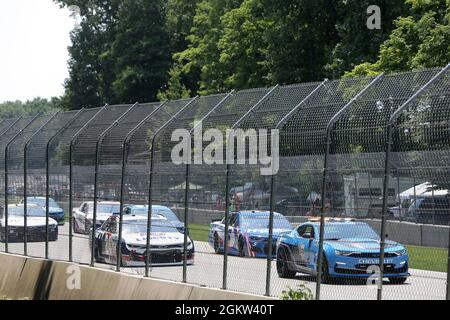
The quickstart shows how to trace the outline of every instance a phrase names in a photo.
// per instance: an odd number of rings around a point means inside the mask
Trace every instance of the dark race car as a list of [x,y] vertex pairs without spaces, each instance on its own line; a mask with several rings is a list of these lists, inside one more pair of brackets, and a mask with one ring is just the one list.
[[[228,247],[229,254],[233,255],[264,258],[268,256],[269,219],[271,212],[257,211],[242,211],[230,213],[228,236],[229,236]],[[225,223],[224,219],[220,221],[212,222],[210,226],[209,239],[209,243],[214,249],[216,253],[221,253],[224,249],[224,237]],[[272,252],[275,258],[275,246],[278,236],[284,232],[292,230],[292,227],[288,220],[282,215],[278,213],[274,213]]]

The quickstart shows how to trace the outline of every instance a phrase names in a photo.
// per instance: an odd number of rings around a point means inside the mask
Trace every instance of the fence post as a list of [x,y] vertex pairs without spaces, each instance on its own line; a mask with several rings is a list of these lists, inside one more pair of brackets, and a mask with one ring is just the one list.
[[[5,206],[4,210],[5,222],[5,252],[8,253],[9,238],[8,221],[8,154],[10,145],[14,142],[15,139],[35,121],[40,115],[39,113],[33,117],[20,131],[16,133],[12,139],[8,142],[5,148],[5,158],[4,156],[5,162],[4,164],[5,168],[5,202],[4,200]],[[24,213],[24,218],[26,215],[24,211]]]
[[[24,153],[23,157],[24,161],[24,190],[23,194],[24,200],[23,199],[24,209],[24,255],[27,256],[28,240],[27,242],[28,220],[27,218],[28,214],[28,185],[27,187],[28,178],[27,180],[28,168],[27,164],[28,158],[28,154],[27,156],[29,146],[34,137],[35,137],[55,118],[60,112],[59,111],[54,114],[39,128],[37,130],[26,142],[24,146]],[[48,220],[45,228],[48,229]]]
[[[119,226],[118,235],[118,239],[122,239],[123,221],[124,194],[125,190],[124,186],[125,184],[126,166],[128,159],[128,150],[130,141],[132,137],[152,116],[162,108],[166,105],[167,101],[164,101],[153,111],[147,116],[135,127],[128,133],[122,145],[122,159],[121,176],[120,193]],[[117,261],[116,266],[116,271],[119,272],[121,265],[121,249],[120,242],[119,240],[116,250]]]
[[[95,149],[94,184],[93,214],[92,228],[91,237],[91,257],[90,266],[93,267],[95,263],[95,238],[96,224],[97,210],[98,194],[97,196],[98,190],[98,176],[100,156],[100,151],[101,145],[106,135],[115,127],[120,124],[121,120],[125,117],[136,108],[139,104],[137,102],[130,107],[117,119],[105,130],[101,133],[97,140]],[[118,239],[120,246],[121,239]]]
[[329,122],[327,126],[326,133],[326,148],[324,157],[324,161],[322,181],[321,202],[320,226],[319,239],[319,248],[317,266],[316,293],[316,300],[320,300],[320,293],[322,277],[323,253],[324,232],[325,216],[325,207],[326,185],[327,178],[329,157],[330,153],[331,139],[331,132],[335,124],[340,118],[367,90],[384,77],[384,74],[382,73],[372,80],[372,82],[368,85],[346,104],[340,111],[335,114]]
[[82,128],[75,133],[70,142],[69,151],[69,262],[73,262],[73,201],[73,149],[79,137],[88,126],[101,114],[108,108],[108,104],[106,104],[89,120],[86,123]]
[[147,231],[146,243],[145,260],[145,277],[149,277],[149,271],[151,263],[151,252],[150,241],[152,222],[151,224],[152,210],[152,194],[153,178],[154,168],[155,148],[155,144],[156,140],[160,133],[172,123],[177,120],[180,114],[181,114],[198,99],[198,96],[193,97],[195,98],[190,99],[188,103],[181,108],[174,116],[166,122],[153,133],[151,141],[150,149],[151,157],[150,162],[149,185],[148,208]]
[[[382,299],[382,284],[384,269],[384,253],[386,236],[385,232],[386,226],[387,206],[389,181],[389,175],[391,168],[391,155],[393,140],[393,131],[396,121],[403,110],[409,106],[415,99],[433,83],[446,73],[450,68],[450,63],[438,73],[427,83],[423,86],[392,114],[389,120],[387,128],[387,139],[385,155],[385,163],[384,174],[383,191],[382,214],[380,237],[380,251],[379,274],[377,296],[378,301]],[[449,281],[447,281],[446,287],[447,289],[447,299],[449,299],[450,292]],[[447,274],[448,280],[450,279],[450,265]],[[450,263],[450,251],[448,261]]]
[[[273,226],[274,204],[275,197],[274,194],[275,176],[276,175],[272,174],[270,184],[270,200],[269,204],[270,206],[269,229],[268,248],[268,252],[266,274],[266,284],[265,295],[270,297],[271,280],[272,258],[273,254],[272,250],[273,236]],[[326,79],[321,83],[311,92],[298,104],[286,115],[282,118],[275,128],[276,130],[280,130],[287,122],[291,117],[297,113],[299,109],[307,103],[328,81],[328,79]]]
[[[227,289],[228,260],[228,243],[229,221],[229,216],[230,198],[229,194],[230,186],[231,164],[227,163],[226,166],[226,177],[225,188],[226,192],[225,199],[225,219],[224,238],[224,248],[223,271],[223,282],[222,289],[225,290]],[[238,128],[242,123],[245,120],[258,108],[266,101],[280,88],[278,84],[273,87],[252,107],[232,126],[232,130]],[[227,157],[225,158],[229,159],[228,154],[230,152],[234,152],[234,150],[229,150],[230,141],[229,141],[231,137],[227,136],[227,149],[226,147]]]
[[[189,199],[188,201],[189,196],[190,176],[190,167],[191,159],[187,159],[186,168],[185,184],[184,207],[184,234],[183,257],[183,282],[186,283],[187,281],[187,243],[189,226],[188,212],[189,214]],[[190,137],[194,133],[197,128],[199,124],[206,120],[215,112],[236,92],[232,90],[201,119],[199,123],[195,125],[190,131]],[[188,156],[191,157],[191,154]]]
[[[1,134],[1,135],[5,134],[21,120],[23,119],[23,117],[19,117],[13,121]],[[6,231],[4,236],[5,246],[5,250],[6,254],[8,252],[8,248],[6,238],[6,233],[7,233]],[[7,182],[5,179],[4,183],[5,191],[5,196],[7,192]],[[7,163],[7,159],[5,156],[4,163],[4,167],[6,167],[7,166],[6,161]],[[7,229],[5,225],[5,232],[6,230]],[[4,175],[5,177],[6,172],[6,170]],[[6,212],[4,208],[4,213]],[[0,238],[1,240],[1,236]]]
[[48,229],[49,223],[49,202],[50,194],[49,171],[49,161],[50,147],[52,143],[56,137],[63,133],[77,119],[84,110],[84,108],[82,108],[60,129],[48,140],[46,148],[46,205],[46,227],[45,250],[45,259],[49,259],[49,227]]

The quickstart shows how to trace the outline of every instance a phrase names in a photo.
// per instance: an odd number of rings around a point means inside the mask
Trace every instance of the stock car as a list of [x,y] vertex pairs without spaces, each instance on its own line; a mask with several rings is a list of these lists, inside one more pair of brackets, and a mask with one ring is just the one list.
[[[50,198],[49,199],[49,216],[53,219],[57,221],[59,225],[64,225],[65,223],[65,219],[64,210],[58,205],[54,199]],[[37,205],[41,207],[45,210],[46,208],[46,197],[27,197],[27,203],[29,204],[33,204]],[[22,199],[21,203],[23,204],[24,203],[24,199]]]
[[[269,217],[271,212],[263,211],[240,211],[231,213],[229,218],[228,243],[228,253],[233,255],[261,258],[268,258]],[[214,221],[210,224],[209,239],[209,243],[214,249],[215,253],[223,253],[224,249],[224,241],[225,219],[219,221]],[[272,253],[275,258],[275,246],[278,236],[283,233],[292,230],[292,226],[284,216],[278,213],[274,213]]]
[[[367,223],[350,219],[326,219],[324,227],[324,244],[323,248],[324,258],[322,268],[322,282],[326,283],[333,279],[340,278],[358,278],[362,279],[370,277],[379,264],[380,250],[380,239],[378,235]],[[311,220],[280,236],[277,243],[277,272],[280,278],[294,278],[297,272],[316,276],[319,242],[320,220],[316,219]],[[408,253],[404,246],[394,241],[386,240],[384,268],[384,277],[388,278],[391,283],[400,284],[404,283],[408,277]]]
[[[81,204],[79,208],[73,211],[73,231],[76,233],[89,234],[92,227],[93,221],[93,213],[94,201],[88,201]],[[120,203],[111,201],[98,201],[97,204],[96,229],[100,227],[110,216],[115,214],[118,215],[120,211]]]
[[[29,204],[27,207],[27,241],[32,242],[44,242],[46,239],[46,212],[39,205]],[[24,204],[12,204],[8,206],[8,242],[24,242],[24,227],[25,223],[24,218]],[[48,226],[49,228],[49,241],[56,241],[58,238],[58,224],[54,219],[49,218]],[[5,242],[5,216],[3,211],[0,218],[0,242]]]
[[[167,219],[157,216],[152,216],[150,242],[151,248],[150,255],[150,259],[152,266],[159,265],[163,266],[183,264],[184,239],[184,234],[180,233]],[[121,254],[121,265],[127,267],[140,267],[145,266],[147,234],[147,218],[143,216],[123,215],[122,238],[120,242]],[[117,264],[117,251],[119,220],[119,216],[110,216],[96,232],[95,237],[95,260],[100,263]],[[190,265],[194,263],[194,244],[192,239],[188,238],[187,249],[187,264]]]
[[[180,221],[174,212],[169,208],[165,206],[157,205],[152,205],[152,215],[157,215],[161,216],[165,218],[175,226],[180,232],[184,232],[184,223]],[[127,205],[124,209],[124,214],[143,215],[148,217],[148,205]]]

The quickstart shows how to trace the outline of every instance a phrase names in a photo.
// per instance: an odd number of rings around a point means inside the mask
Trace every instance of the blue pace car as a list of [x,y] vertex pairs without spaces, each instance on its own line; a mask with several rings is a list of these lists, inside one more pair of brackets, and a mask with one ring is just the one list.
[[[324,228],[324,262],[322,268],[322,282],[326,283],[333,278],[369,278],[373,273],[371,266],[378,266],[380,254],[380,237],[367,223],[348,219],[327,219]],[[320,221],[312,220],[279,237],[277,244],[277,271],[280,278],[293,278],[297,272],[316,276],[319,240]],[[409,275],[408,270],[408,254],[404,246],[396,242],[387,240],[385,250],[384,275],[392,283],[400,284],[404,283]]]
[[[228,253],[233,255],[263,258],[268,257],[269,217],[271,213],[260,211],[242,211],[230,213],[229,219],[228,242]],[[215,253],[222,253],[224,250],[224,240],[225,220],[223,220],[211,222],[209,236],[209,243],[214,249]],[[274,213],[272,252],[274,257],[276,252],[275,247],[278,236],[283,233],[292,230],[292,226],[284,216],[278,213]]]
[[[56,220],[59,225],[64,225],[65,223],[65,219],[64,210],[58,205],[54,199],[50,198],[49,199],[49,214],[50,218]],[[45,210],[46,208],[46,197],[27,197],[27,203],[30,204],[34,204],[40,207]],[[24,199],[22,199],[21,203],[23,204],[24,203]]]

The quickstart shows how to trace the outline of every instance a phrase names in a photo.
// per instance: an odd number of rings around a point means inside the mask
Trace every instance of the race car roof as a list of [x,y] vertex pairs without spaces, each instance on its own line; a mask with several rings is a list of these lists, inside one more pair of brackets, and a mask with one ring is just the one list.
[[[240,215],[252,217],[253,216],[270,216],[270,212],[268,211],[259,211],[253,210],[255,211],[242,211],[234,212],[239,214],[241,214]],[[283,216],[279,213],[274,212],[274,215],[279,216]]]

